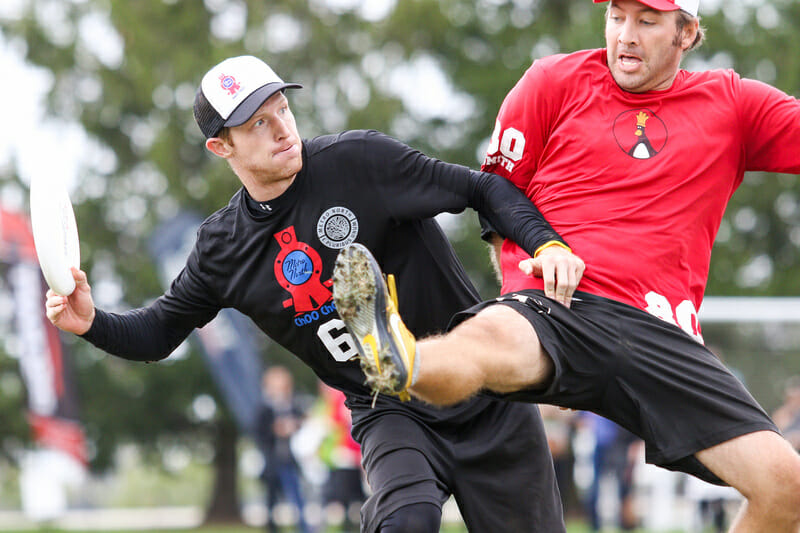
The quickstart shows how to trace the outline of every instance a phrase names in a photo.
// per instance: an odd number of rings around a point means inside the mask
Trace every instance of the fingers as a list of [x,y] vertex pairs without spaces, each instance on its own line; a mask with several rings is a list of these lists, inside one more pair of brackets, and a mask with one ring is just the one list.
[[571,299],[578,285],[584,269],[583,261],[579,257],[573,255],[572,257],[558,263],[556,267],[557,272],[556,276],[558,281],[555,290],[555,299],[560,302],[569,307]]
[[87,274],[83,271],[75,267],[71,267],[71,272],[74,279],[76,283],[76,288],[81,287],[88,288],[88,281]]
[[537,276],[542,278],[544,286],[545,295],[569,307],[573,295],[579,284],[585,269],[585,265],[582,259],[569,251],[559,247],[551,247],[542,251],[536,259],[528,259],[520,262],[519,267],[525,274]]
[[528,276],[535,275],[534,270],[535,259],[527,259],[526,260],[520,261],[518,266],[520,270]]
[[88,283],[86,273],[76,268],[72,268],[71,272],[76,283],[76,289],[68,296],[60,295],[51,290],[46,291],[45,312],[48,320],[60,329],[81,335],[90,329],[95,316],[95,311],[90,287]]
[[46,316],[51,323],[56,323],[66,307],[67,298],[57,294],[51,290],[48,290],[46,294],[47,298],[45,304]]
[[570,307],[572,297],[579,284],[585,269],[585,264],[578,256],[571,254],[568,256],[559,256],[554,267],[556,275],[554,294],[553,298],[567,307]]
[[558,299],[558,294],[557,290],[558,286],[557,281],[558,266],[556,262],[548,259],[542,258],[541,257],[536,259],[541,261],[541,274],[544,284],[545,295],[558,301],[564,305],[564,301]]

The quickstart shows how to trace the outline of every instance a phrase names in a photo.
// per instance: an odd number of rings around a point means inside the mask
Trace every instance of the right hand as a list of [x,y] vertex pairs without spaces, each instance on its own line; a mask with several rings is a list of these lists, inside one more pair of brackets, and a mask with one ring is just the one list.
[[90,328],[95,317],[95,309],[86,273],[74,267],[70,270],[76,283],[76,289],[68,296],[62,296],[49,289],[46,294],[45,310],[47,318],[57,327],[62,330],[80,335],[86,333]]
[[585,270],[585,264],[583,260],[569,250],[559,246],[549,246],[540,252],[537,258],[524,260],[519,263],[519,269],[526,274],[543,278],[545,295],[555,300],[569,308],[573,294],[577,288]]

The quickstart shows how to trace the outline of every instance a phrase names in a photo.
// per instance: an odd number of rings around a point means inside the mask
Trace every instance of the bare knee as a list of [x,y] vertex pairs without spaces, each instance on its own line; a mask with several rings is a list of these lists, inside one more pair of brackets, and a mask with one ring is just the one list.
[[800,525],[800,456],[792,450],[793,454],[786,454],[786,460],[776,460],[770,461],[769,468],[773,482],[770,485],[770,494],[769,501],[771,508],[793,520],[795,524]]
[[506,305],[494,305],[486,308],[462,325],[466,326],[462,332],[483,347],[482,360],[485,380],[484,387],[495,392],[505,393],[540,385],[551,377],[553,369],[552,362],[542,349],[537,335],[529,321],[516,311]]
[[748,511],[754,515],[769,517],[777,522],[800,526],[800,457],[787,441],[773,431],[761,431],[744,435],[698,453],[698,458],[720,477],[741,492],[748,502]]
[[486,308],[456,328],[453,332],[473,337],[489,347],[506,352],[518,352],[530,348],[531,344],[538,345],[538,338],[531,324],[520,314],[506,305],[493,305]]
[[504,393],[540,386],[548,380],[554,371],[552,361],[542,350],[532,325],[521,315],[506,305],[492,305],[460,324],[448,334],[426,338],[417,343],[420,359],[418,378],[410,390],[417,398],[436,405],[448,405],[462,401],[482,390]]
[[768,484],[760,486],[757,490],[748,490],[746,496],[748,509],[756,516],[770,517],[771,523],[780,524],[780,528],[776,527],[774,531],[800,531],[800,456],[794,453],[794,457],[788,457],[788,460],[769,460],[765,467],[765,472]]
[[[767,432],[771,442],[768,446],[764,446],[760,451],[764,462],[763,466],[765,471],[766,478],[759,488],[763,488],[764,499],[775,508],[793,512],[798,520],[800,520],[800,456],[778,434]],[[749,495],[751,500],[759,500],[759,493]]]

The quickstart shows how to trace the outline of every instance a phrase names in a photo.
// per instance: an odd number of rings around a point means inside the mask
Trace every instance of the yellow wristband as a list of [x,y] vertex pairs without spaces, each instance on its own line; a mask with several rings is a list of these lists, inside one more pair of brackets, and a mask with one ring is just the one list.
[[558,246],[563,248],[571,252],[571,248],[570,248],[565,244],[559,241],[551,240],[542,245],[536,249],[532,258],[536,258],[545,248],[552,246]]

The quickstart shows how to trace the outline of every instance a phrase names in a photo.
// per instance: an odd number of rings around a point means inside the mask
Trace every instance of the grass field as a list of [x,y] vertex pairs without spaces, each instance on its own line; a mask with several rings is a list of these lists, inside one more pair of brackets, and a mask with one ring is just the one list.
[[[142,530],[141,529],[104,531],[101,533],[221,533],[251,533],[264,530],[260,528],[243,526],[208,526],[199,528],[188,529]],[[39,528],[37,529],[15,530],[2,530],[3,533],[100,533],[96,530],[59,529]],[[589,533],[590,529],[586,524],[579,522],[570,522],[567,527],[567,533]],[[462,526],[445,525],[439,533],[467,533],[466,529]],[[341,528],[329,528],[317,533],[346,533]],[[290,533],[296,530],[292,528],[280,529],[281,533]],[[648,533],[645,529],[627,533]],[[604,533],[615,533],[611,530],[603,529]]]

